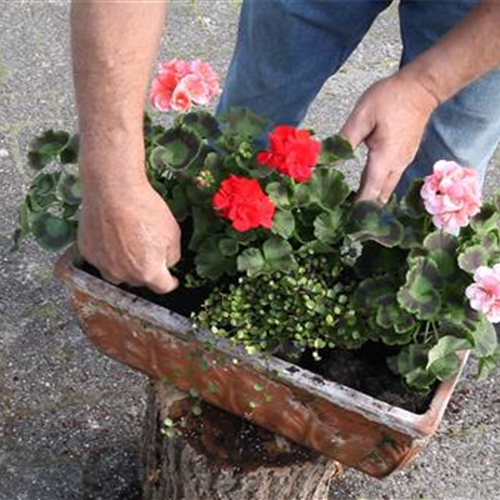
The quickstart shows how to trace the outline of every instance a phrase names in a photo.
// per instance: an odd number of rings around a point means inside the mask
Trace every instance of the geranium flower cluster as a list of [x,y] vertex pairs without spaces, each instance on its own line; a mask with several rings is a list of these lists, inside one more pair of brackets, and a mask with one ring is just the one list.
[[[220,215],[232,221],[234,228],[239,231],[245,231],[259,227],[271,229],[274,216],[276,209],[270,198],[265,194],[257,180],[231,175],[227,180],[223,181],[213,200],[213,205]],[[317,163],[321,148],[321,143],[311,137],[311,132],[284,125],[276,127],[269,137],[269,148],[265,151],[261,151],[257,156],[257,162],[300,182],[305,182],[312,177],[313,168]]]
[[470,218],[479,213],[481,205],[480,188],[476,171],[472,169],[463,167],[454,162],[441,160],[434,165],[434,171],[432,175],[426,177],[421,191],[421,195],[427,212],[432,215],[433,222],[435,226],[447,232],[454,233],[469,224]]
[[168,111],[185,112],[189,110],[195,105],[208,105],[214,96],[220,93],[219,75],[211,68],[210,64],[199,59],[188,61],[173,59],[161,64],[159,72],[152,82],[150,93],[150,99],[152,106],[161,111]]

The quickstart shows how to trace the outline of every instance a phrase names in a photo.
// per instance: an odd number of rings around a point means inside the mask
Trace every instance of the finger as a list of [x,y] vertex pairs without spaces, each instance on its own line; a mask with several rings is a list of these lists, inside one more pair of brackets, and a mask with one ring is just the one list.
[[168,293],[174,290],[178,287],[179,283],[178,279],[174,276],[173,276],[165,265],[164,269],[163,269],[151,280],[146,284],[150,289],[157,293],[162,294]]
[[356,197],[356,201],[363,201],[368,200],[380,202],[381,195],[384,191],[385,186],[390,170],[387,166],[384,156],[375,152],[369,152],[367,164],[366,165],[361,178],[360,187]]
[[357,105],[338,134],[350,143],[353,149],[355,149],[370,136],[374,129],[374,127],[370,120],[366,118],[361,110]]
[[171,268],[172,267],[176,265],[181,259],[181,253],[180,244],[176,244],[169,246],[167,252],[167,267]]
[[394,169],[390,171],[390,172],[386,180],[383,191],[381,192],[380,199],[380,203],[386,204],[390,198],[397,186],[402,174],[400,169]]
[[106,272],[107,271],[99,270],[100,273],[103,279],[108,282],[116,286],[118,286],[123,283],[123,280],[121,280],[111,274]]

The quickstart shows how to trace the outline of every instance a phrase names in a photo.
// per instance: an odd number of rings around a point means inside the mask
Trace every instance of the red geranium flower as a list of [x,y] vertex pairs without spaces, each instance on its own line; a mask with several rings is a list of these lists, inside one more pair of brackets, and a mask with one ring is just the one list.
[[312,169],[316,165],[321,148],[321,143],[311,137],[310,131],[302,130],[286,125],[282,125],[275,128],[273,132],[269,135],[269,146],[267,151],[260,152],[257,156],[257,160],[259,164],[268,166],[275,169],[279,172],[301,182],[309,180],[312,175]]
[[232,221],[233,228],[242,232],[261,226],[268,229],[272,228],[273,218],[276,210],[274,205],[270,199],[264,192],[256,179],[252,179],[231,175],[222,182],[220,188],[215,194],[213,200],[213,206],[224,217]]

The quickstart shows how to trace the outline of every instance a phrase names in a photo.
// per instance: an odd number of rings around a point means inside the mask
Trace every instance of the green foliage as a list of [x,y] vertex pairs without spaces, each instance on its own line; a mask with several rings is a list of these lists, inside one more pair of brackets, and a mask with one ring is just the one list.
[[350,216],[350,220],[347,229],[348,234],[353,240],[362,242],[367,241],[374,241],[386,247],[395,247],[402,241],[404,233],[404,229],[402,225],[390,211],[378,205],[375,202],[365,201],[354,204]]
[[36,170],[40,170],[52,162],[59,160],[60,155],[70,143],[70,136],[67,132],[61,131],[48,130],[31,142],[28,154],[29,165]]
[[326,138],[322,142],[321,153],[318,161],[318,165],[330,165],[344,160],[348,160],[354,158],[354,152],[350,143],[338,135]]
[[[469,349],[478,359],[478,375],[483,378],[499,361],[500,353],[495,332],[482,313],[472,310],[464,293],[478,267],[500,263],[500,193],[483,206],[479,214],[456,236],[435,230],[420,196],[423,180],[414,181],[400,202],[394,195],[385,207],[366,201],[358,202],[341,172],[330,165],[353,157],[352,146],[338,135],[323,140],[320,157],[309,182],[298,182],[256,162],[256,145],[270,125],[245,108],[231,108],[218,119],[206,111],[197,111],[178,116],[170,128],[145,117],[144,126],[147,174],[153,188],[162,196],[183,226],[185,263],[191,286],[207,286],[213,289],[196,318],[199,325],[208,327],[215,335],[245,346],[250,353],[272,351],[290,356],[309,348],[317,359],[323,350],[338,347],[356,349],[369,340],[389,345],[394,354],[387,363],[413,390],[428,391],[437,381],[448,379],[458,372],[460,350]],[[75,241],[82,195],[79,177],[72,164],[78,160],[78,136],[51,129],[32,141],[28,155],[29,163],[37,172],[19,208],[19,227],[14,236],[16,244],[31,235],[44,250],[59,251]],[[230,174],[256,179],[276,208],[271,230],[262,227],[240,232],[212,208],[214,194]]]

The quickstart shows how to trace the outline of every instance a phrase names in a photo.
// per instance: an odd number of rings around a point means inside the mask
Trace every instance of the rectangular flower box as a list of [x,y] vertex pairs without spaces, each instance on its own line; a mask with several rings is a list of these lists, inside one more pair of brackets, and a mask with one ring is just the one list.
[[[234,414],[248,418],[263,427],[377,478],[382,478],[407,465],[425,445],[439,425],[459,377],[444,382],[439,385],[425,414],[416,414],[388,404],[348,387],[325,379],[313,373],[275,357],[251,356],[243,349],[215,338],[208,332],[193,331],[190,321],[182,316],[103,281],[79,268],[73,253],[69,250],[58,262],[56,272],[65,284],[78,321],[91,343],[105,354],[156,379],[171,383],[184,391],[195,391],[205,400]],[[468,354],[464,353],[462,360],[463,368]]]

